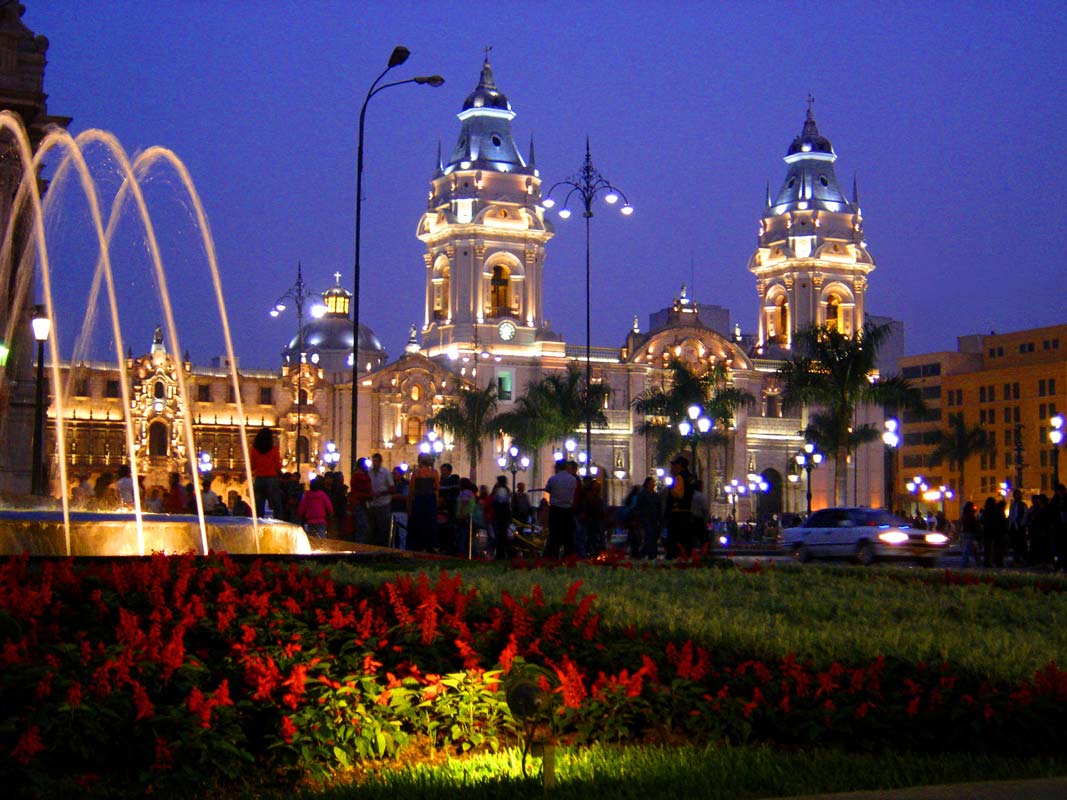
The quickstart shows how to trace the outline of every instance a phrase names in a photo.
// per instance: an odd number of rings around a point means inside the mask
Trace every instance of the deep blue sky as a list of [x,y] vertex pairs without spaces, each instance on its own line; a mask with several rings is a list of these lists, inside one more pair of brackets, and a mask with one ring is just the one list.
[[[747,261],[754,248],[767,180],[776,191],[786,171],[781,158],[802,124],[810,91],[821,132],[833,141],[842,186],[858,175],[869,246],[879,266],[870,279],[869,309],[905,320],[908,352],[955,348],[955,335],[1065,322],[1063,228],[1067,216],[1063,172],[1067,136],[1067,6],[1059,2],[933,3],[614,2],[610,3],[325,2],[26,0],[25,24],[51,41],[46,79],[51,113],[73,116],[74,133],[93,126],[113,131],[131,152],[157,144],[171,148],[186,162],[206,203],[221,263],[236,347],[245,367],[274,367],[296,319],[266,316],[273,302],[293,282],[298,259],[311,286],[325,290],[338,269],[347,287],[352,276],[356,131],[359,103],[397,43],[413,51],[396,78],[440,72],[444,87],[401,86],[376,96],[367,115],[362,319],[379,333],[393,358],[401,353],[409,323],[423,321],[423,246],[414,236],[441,141],[446,154],[456,142],[460,104],[477,83],[484,45],[491,45],[496,79],[517,113],[512,128],[524,149],[532,133],[545,186],[579,168],[588,133],[596,166],[628,195],[637,212],[626,220],[605,211],[593,220],[594,344],[620,345],[632,320],[669,304],[684,280],[698,301],[727,305],[745,330],[753,329],[758,305]],[[158,212],[173,290],[178,294],[181,342],[199,364],[224,351],[203,268],[170,180],[158,180],[150,193],[165,200]],[[546,265],[546,315],[571,343],[584,342],[583,237],[578,217],[557,224]],[[128,273],[122,280],[125,334],[136,352],[146,352],[157,318],[150,284]],[[61,258],[66,314],[80,324],[79,278],[91,264],[73,243]],[[75,197],[64,206],[60,231],[83,220]]]

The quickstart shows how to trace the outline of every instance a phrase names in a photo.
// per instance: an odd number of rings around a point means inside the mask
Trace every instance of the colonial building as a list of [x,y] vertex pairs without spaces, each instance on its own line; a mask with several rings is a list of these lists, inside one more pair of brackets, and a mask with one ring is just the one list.
[[[543,302],[553,229],[546,216],[532,140],[525,156],[516,145],[512,125],[516,115],[485,60],[477,84],[460,108],[458,138],[447,160],[439,156],[416,234],[425,247],[424,315],[399,359],[390,361],[371,330],[362,325],[356,354],[347,292],[337,286],[325,293],[327,314],[309,324],[284,349],[281,373],[238,372],[244,412],[252,427],[274,427],[291,466],[319,467],[328,441],[349,461],[353,358],[359,358],[359,455],[382,452],[388,466],[414,461],[434,415],[470,388],[496,386],[500,412],[510,409],[529,384],[574,365],[585,369],[586,348],[567,344],[545,319]],[[679,359],[697,374],[714,369],[725,385],[747,391],[756,401],[735,413],[724,447],[698,448],[699,469],[719,515],[735,510],[742,517],[803,509],[804,486],[791,481],[807,420],[800,410],[783,408],[775,374],[797,330],[813,323],[830,324],[847,333],[860,330],[865,320],[867,277],[875,266],[865,244],[858,200],[844,198],[833,170],[836,153],[818,129],[810,107],[801,132],[787,149],[784,185],[763,211],[756,251],[748,261],[756,280],[760,328],[752,337],[730,329],[728,310],[700,300],[701,275],[665,309],[651,311],[647,331],[635,317],[613,344],[590,349],[591,380],[610,389],[604,410],[606,424],[593,428],[589,462],[598,468],[609,502],[620,503],[630,488],[660,467],[652,443],[638,433],[645,421],[633,405],[644,394],[665,384],[671,359]],[[215,465],[239,480],[240,451],[232,386],[224,372],[175,361],[157,341],[148,357],[128,362],[125,370],[136,386],[134,446],[160,469],[188,469],[193,457],[178,424],[183,417],[193,420],[194,450],[207,449]],[[98,470],[126,457],[117,431],[119,412],[109,388],[118,375],[101,366],[87,370],[88,387],[69,410],[72,467]],[[884,499],[881,444],[862,448],[849,463],[849,503],[881,505]],[[495,460],[508,441],[500,434],[485,449],[475,473],[487,485],[501,471]],[[726,489],[735,480],[746,486],[749,474],[759,474],[770,488],[764,497],[743,496],[730,509]],[[815,507],[832,502],[833,468],[829,463],[812,475]],[[532,487],[543,486],[557,441],[535,455],[536,472],[519,476]],[[460,444],[444,434],[444,457],[463,473],[469,460]],[[180,371],[189,387],[187,408],[180,402],[175,375]],[[882,415],[865,409],[859,423]]]

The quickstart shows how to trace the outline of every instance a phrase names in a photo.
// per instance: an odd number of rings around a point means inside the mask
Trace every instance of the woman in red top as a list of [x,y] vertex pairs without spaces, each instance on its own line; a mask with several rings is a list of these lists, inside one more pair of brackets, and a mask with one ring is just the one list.
[[275,518],[284,519],[285,509],[280,480],[282,468],[280,453],[273,441],[273,436],[270,428],[264,427],[257,433],[249,453],[251,470],[253,474],[253,493],[257,517],[264,517],[265,503],[268,502]]

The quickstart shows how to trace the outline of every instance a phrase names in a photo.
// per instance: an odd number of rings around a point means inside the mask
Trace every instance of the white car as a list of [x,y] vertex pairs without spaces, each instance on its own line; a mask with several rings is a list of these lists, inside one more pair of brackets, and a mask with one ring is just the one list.
[[802,525],[784,530],[782,534],[782,548],[797,561],[805,562],[817,558],[853,560],[865,566],[884,559],[913,560],[930,566],[943,554],[949,543],[948,537],[940,532],[914,529],[904,520],[886,511],[861,507],[824,508],[814,513]]

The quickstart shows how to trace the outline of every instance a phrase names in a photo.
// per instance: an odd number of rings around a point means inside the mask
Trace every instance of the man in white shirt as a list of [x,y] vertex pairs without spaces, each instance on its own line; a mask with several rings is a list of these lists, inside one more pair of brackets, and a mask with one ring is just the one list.
[[119,479],[116,481],[115,488],[118,494],[121,505],[125,508],[134,508],[134,486],[130,466],[123,463],[119,468]]
[[574,504],[578,486],[578,479],[568,471],[566,461],[561,459],[555,463],[555,474],[547,481],[545,489],[549,502],[549,533],[545,548],[545,557],[553,559],[558,558],[561,546],[565,557],[575,552],[575,527]]
[[371,497],[368,503],[367,513],[370,530],[370,543],[379,546],[388,546],[391,516],[391,505],[394,486],[390,471],[383,467],[383,460],[380,452],[372,455],[372,463],[369,473],[371,484]]

